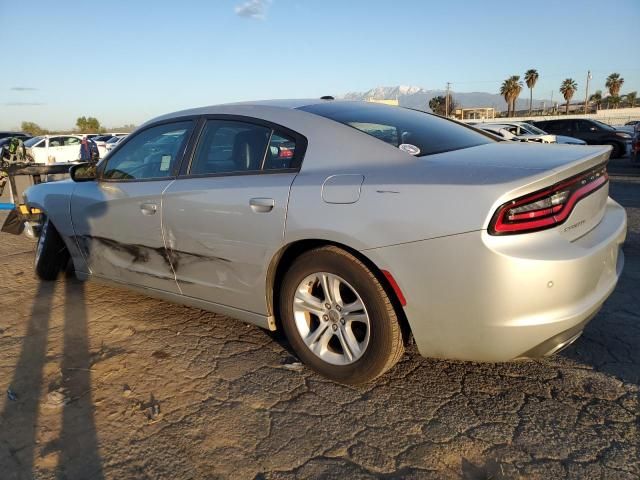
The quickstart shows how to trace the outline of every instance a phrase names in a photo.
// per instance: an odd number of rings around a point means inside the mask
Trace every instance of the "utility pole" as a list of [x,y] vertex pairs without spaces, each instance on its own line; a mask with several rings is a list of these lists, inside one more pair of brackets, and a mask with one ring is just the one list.
[[552,113],[554,113],[553,110],[553,90],[551,91],[550,108],[552,109]]
[[589,83],[592,78],[592,75],[589,69],[587,76],[586,87],[585,100],[584,113],[587,114],[588,112],[588,103],[589,87]]
[[445,99],[445,115],[448,119],[449,115],[449,109],[450,105],[449,104],[449,100],[450,82],[447,82],[446,92]]

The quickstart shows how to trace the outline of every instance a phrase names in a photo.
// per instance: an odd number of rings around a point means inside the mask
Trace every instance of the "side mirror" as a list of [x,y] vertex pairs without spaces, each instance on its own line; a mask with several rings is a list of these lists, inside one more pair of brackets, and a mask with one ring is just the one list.
[[96,169],[97,165],[96,163],[81,163],[72,166],[69,171],[70,176],[73,181],[77,182],[81,182],[92,181],[96,179],[97,175]]

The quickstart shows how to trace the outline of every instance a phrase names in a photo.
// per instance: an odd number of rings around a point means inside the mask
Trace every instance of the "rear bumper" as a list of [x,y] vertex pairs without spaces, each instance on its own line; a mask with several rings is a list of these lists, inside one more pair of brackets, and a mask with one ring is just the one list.
[[436,239],[363,251],[380,267],[392,273],[407,300],[405,312],[420,352],[423,356],[478,361],[507,361],[518,358],[543,356],[552,353],[576,338],[590,319],[594,317],[615,287],[624,265],[624,257],[621,248],[626,236],[626,212],[614,201],[608,198],[603,219],[584,236],[572,241],[556,232],[505,237],[490,236],[485,230]]

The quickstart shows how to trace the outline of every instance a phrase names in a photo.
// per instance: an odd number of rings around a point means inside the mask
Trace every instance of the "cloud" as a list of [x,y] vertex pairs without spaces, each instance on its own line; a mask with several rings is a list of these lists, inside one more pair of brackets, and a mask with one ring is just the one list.
[[15,91],[37,91],[38,89],[33,87],[19,86],[14,86],[16,87],[11,87],[10,90]]
[[270,0],[249,0],[235,7],[235,12],[238,16],[250,19],[264,20],[266,17],[266,12],[268,7],[270,3]]
[[45,103],[41,102],[7,102],[3,104],[6,106],[38,106],[45,105]]

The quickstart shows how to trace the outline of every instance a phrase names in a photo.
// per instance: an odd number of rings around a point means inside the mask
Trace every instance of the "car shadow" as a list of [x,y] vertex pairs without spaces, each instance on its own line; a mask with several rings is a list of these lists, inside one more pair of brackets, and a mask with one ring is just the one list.
[[[56,477],[61,478],[84,478],[103,479],[102,462],[98,447],[91,388],[91,362],[89,346],[84,285],[77,280],[67,277],[64,281],[64,307],[63,352],[61,366],[61,380],[45,385],[44,371],[47,360],[47,349],[56,282],[41,282],[36,291],[20,353],[12,378],[5,406],[0,416],[0,445],[4,451],[2,456],[8,453],[8,464],[12,469],[1,474],[1,478],[30,478],[38,476],[34,469],[36,455],[44,456],[54,452],[58,453]],[[58,438],[38,448],[38,417],[44,401],[47,406],[61,407],[62,423]]]

